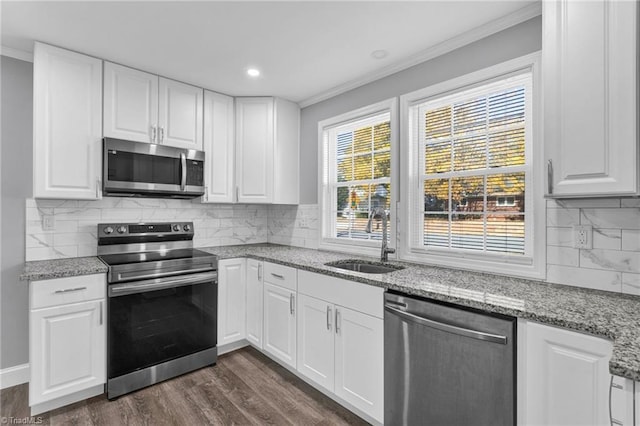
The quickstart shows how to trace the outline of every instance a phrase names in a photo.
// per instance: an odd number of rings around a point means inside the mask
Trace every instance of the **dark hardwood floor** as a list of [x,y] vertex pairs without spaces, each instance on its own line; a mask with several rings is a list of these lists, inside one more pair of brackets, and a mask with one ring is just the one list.
[[[61,408],[30,419],[32,423],[51,425],[268,425],[367,425],[365,421],[322,394],[273,361],[252,348],[245,348],[220,356],[217,365],[196,371],[124,396],[114,401],[109,401],[102,395]],[[5,418],[12,417],[24,423],[29,416],[28,397],[28,385],[24,384],[0,391],[0,416],[3,424],[8,422]]]

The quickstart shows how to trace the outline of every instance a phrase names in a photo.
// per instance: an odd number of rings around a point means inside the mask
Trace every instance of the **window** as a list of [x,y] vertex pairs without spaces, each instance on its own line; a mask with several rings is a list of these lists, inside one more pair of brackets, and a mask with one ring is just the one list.
[[[539,223],[539,215],[534,214],[533,199],[541,193],[536,183],[540,179],[534,174],[533,159],[541,151],[534,144],[534,117],[533,96],[534,64],[524,67],[516,61],[426,89],[403,97],[406,116],[407,143],[403,148],[403,185],[409,193],[402,201],[406,214],[407,241],[403,242],[403,257],[409,260],[436,261],[440,264],[460,266],[460,258],[465,258],[464,267],[505,273],[513,265],[524,265],[519,274],[535,277],[541,275],[539,263],[533,260],[540,251],[540,245],[533,242],[534,223]],[[509,268],[499,267],[496,263],[509,264]],[[538,206],[545,203],[540,194]],[[508,70],[511,64],[517,69]]]
[[501,207],[511,207],[516,206],[516,197],[514,196],[503,196],[501,197],[497,197],[496,200],[496,206]]
[[[320,123],[322,150],[322,240],[328,244],[346,244],[352,247],[379,246],[382,238],[382,219],[378,217],[373,220],[370,233],[366,230],[370,212],[373,208],[382,207],[390,219],[392,201],[391,170],[392,142],[390,100]],[[392,240],[392,232],[388,232],[388,241]],[[391,231],[391,220],[387,221]]]

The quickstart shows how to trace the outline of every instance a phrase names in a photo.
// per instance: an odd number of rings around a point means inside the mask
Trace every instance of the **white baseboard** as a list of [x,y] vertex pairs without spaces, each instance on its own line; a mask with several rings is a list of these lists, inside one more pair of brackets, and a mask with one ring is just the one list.
[[23,364],[0,370],[0,389],[3,389],[21,384],[29,382],[29,364]]

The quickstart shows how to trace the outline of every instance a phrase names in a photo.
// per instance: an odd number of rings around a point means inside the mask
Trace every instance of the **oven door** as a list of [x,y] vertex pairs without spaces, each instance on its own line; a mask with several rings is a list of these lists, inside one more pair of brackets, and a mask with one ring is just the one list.
[[200,151],[183,149],[147,143],[134,142],[108,138],[104,138],[103,149],[103,163],[104,183],[103,190],[105,195],[129,195],[148,196],[155,195],[182,198],[190,198],[202,195],[204,191],[204,153]]
[[215,347],[217,342],[217,271],[119,284],[109,285],[108,314],[108,378],[111,379]]

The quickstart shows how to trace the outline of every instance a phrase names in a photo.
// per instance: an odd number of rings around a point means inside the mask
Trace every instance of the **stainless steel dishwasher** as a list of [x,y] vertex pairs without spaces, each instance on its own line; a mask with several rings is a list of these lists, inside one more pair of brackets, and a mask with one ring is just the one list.
[[453,426],[474,425],[516,425],[516,343],[516,318],[487,314],[452,306],[448,304],[392,293],[385,293],[384,331],[385,362],[384,383],[385,425],[449,425]]

